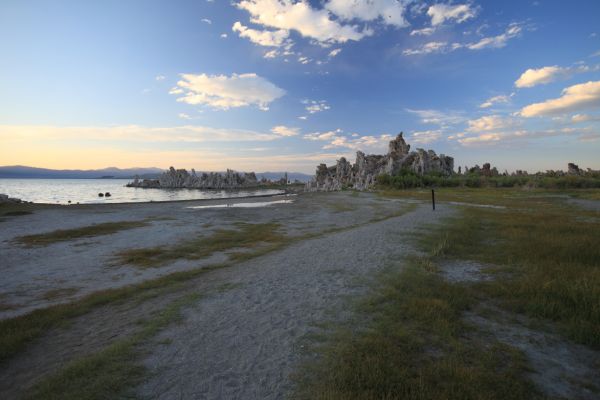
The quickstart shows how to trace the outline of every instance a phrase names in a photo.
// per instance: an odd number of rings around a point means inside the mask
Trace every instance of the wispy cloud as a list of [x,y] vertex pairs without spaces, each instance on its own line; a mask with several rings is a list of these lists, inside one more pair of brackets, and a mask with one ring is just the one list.
[[430,124],[437,125],[443,128],[460,123],[465,122],[466,119],[462,113],[455,111],[444,111],[429,109],[415,110],[417,109],[406,109],[405,111],[418,116],[420,118],[420,122],[424,124]]
[[479,106],[481,108],[489,108],[497,104],[505,104],[510,102],[510,100],[511,96],[503,95],[497,95],[499,96],[495,96],[488,99]]
[[[29,141],[42,140],[60,140],[64,139],[83,140],[153,142],[179,142],[183,143],[198,142],[232,142],[255,141],[271,141],[279,139],[283,136],[280,132],[267,133],[242,129],[227,129],[195,125],[187,125],[167,127],[151,127],[138,125],[96,126],[10,125],[0,125],[0,140],[25,140]],[[183,113],[179,116],[186,119],[192,118],[188,115]]]
[[431,25],[434,26],[441,25],[446,21],[450,21],[458,23],[461,23],[475,17],[477,13],[477,9],[468,4],[461,4],[453,5],[440,3],[430,6],[427,12],[427,16],[431,17]]
[[322,112],[331,109],[330,105],[324,100],[312,100],[304,99],[306,100],[302,100],[302,104],[306,105],[305,106],[305,110],[310,114],[314,114]]
[[289,137],[298,135],[300,131],[300,128],[292,127],[288,127],[283,125],[279,125],[272,128],[271,132],[279,136],[285,137]]

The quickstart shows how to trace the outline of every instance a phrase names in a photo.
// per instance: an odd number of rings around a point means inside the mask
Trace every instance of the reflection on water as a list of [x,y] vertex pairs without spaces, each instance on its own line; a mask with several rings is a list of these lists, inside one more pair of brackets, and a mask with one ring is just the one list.
[[[70,201],[72,203],[119,203],[186,200],[231,198],[262,195],[280,194],[284,191],[269,189],[247,190],[211,190],[189,189],[152,189],[132,188],[124,187],[130,180],[118,179],[0,179],[0,193],[25,200],[40,203],[66,204]],[[110,193],[111,197],[98,197],[98,193]]]
[[257,202],[236,203],[226,204],[210,205],[196,206],[186,207],[192,209],[199,209],[222,208],[250,208],[265,207],[276,204],[288,204],[293,203],[293,200],[275,200],[277,201]]

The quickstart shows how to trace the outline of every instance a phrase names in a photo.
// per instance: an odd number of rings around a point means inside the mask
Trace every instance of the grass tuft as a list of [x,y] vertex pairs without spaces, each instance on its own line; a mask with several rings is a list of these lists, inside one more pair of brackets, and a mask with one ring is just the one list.
[[63,400],[98,400],[132,395],[130,389],[140,382],[146,371],[139,361],[140,350],[139,345],[156,335],[160,330],[181,318],[180,312],[183,307],[197,301],[201,296],[197,294],[192,294],[170,304],[155,317],[143,323],[142,328],[139,332],[128,338],[117,341],[101,351],[70,363],[64,369],[44,379],[33,387],[26,399]]
[[359,308],[359,318],[367,322],[359,330],[339,329],[315,349],[320,358],[305,366],[297,379],[297,389],[294,399],[447,399],[451,398],[470,399],[530,399],[538,397],[538,393],[524,376],[526,366],[522,353],[496,342],[485,342],[474,339],[471,328],[461,318],[463,312],[469,309],[475,300],[467,287],[447,283],[438,275],[429,271],[432,260],[420,258],[412,261],[404,270],[385,273],[373,292]]
[[121,221],[117,222],[104,223],[78,228],[62,230],[56,230],[51,232],[17,237],[14,241],[27,246],[44,246],[59,242],[111,234],[124,230],[132,229],[147,226],[149,223],[142,221]]
[[[134,265],[141,268],[156,267],[177,259],[188,259],[193,260],[207,257],[214,253],[227,251],[238,248],[252,248],[264,244],[274,244],[281,243],[285,237],[278,232],[279,224],[273,223],[254,224],[240,223],[237,230],[229,230],[223,229],[217,230],[209,236],[201,237],[171,246],[162,246],[150,248],[143,248],[126,250],[117,254],[119,262]],[[237,253],[236,259],[244,259],[243,253]]]

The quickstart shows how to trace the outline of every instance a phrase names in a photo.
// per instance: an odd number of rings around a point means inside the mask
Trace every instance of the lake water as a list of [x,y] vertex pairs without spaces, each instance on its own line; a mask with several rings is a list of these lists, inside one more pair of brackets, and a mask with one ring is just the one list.
[[[265,189],[251,190],[211,190],[189,189],[153,189],[129,188],[124,186],[131,180],[121,179],[0,179],[0,192],[23,200],[38,203],[67,204],[69,200],[73,203],[119,203],[208,199],[231,198],[284,193],[280,190]],[[97,193],[105,193],[110,191],[111,197],[99,197]]]

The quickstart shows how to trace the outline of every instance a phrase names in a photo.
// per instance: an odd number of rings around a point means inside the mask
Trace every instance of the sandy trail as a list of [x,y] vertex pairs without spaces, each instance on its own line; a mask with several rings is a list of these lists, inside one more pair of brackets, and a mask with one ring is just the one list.
[[402,216],[294,244],[280,251],[241,264],[225,272],[224,280],[233,285],[231,289],[208,296],[186,311],[184,323],[169,328],[157,336],[155,345],[149,346],[150,355],[144,362],[151,372],[151,378],[138,388],[138,395],[143,398],[162,399],[184,398],[189,399],[281,399],[291,390],[290,376],[301,358],[303,337],[316,330],[315,323],[337,321],[343,318],[348,298],[364,293],[369,279],[384,267],[400,263],[407,254],[413,251],[408,235],[426,224],[438,221],[453,210],[442,205],[434,213],[429,206],[422,205]]

